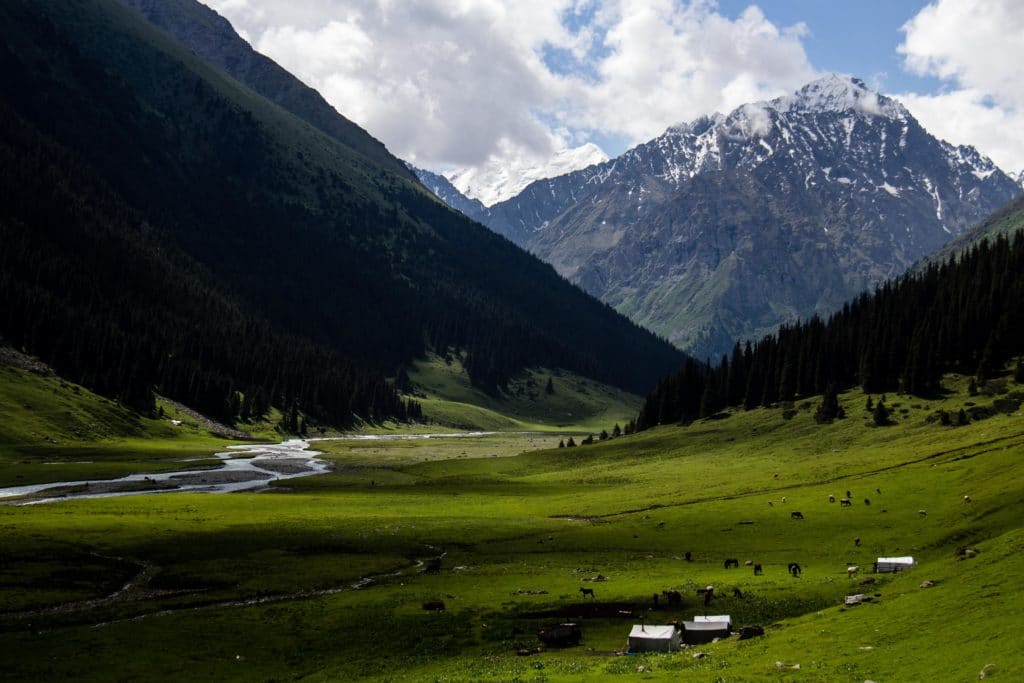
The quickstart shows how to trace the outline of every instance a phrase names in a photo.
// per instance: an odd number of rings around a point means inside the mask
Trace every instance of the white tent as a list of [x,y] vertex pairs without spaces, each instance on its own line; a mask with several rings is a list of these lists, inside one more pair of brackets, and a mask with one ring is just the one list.
[[730,615],[706,615],[704,616],[694,616],[692,621],[695,623],[725,623],[731,632],[732,627],[732,623]]
[[913,557],[907,556],[903,557],[879,557],[873,566],[876,573],[889,573],[902,571],[914,567],[916,564]]
[[693,645],[713,642],[717,638],[728,638],[730,635],[729,623],[722,621],[682,621],[683,633],[683,641],[687,644]]
[[640,624],[634,625],[629,635],[628,644],[628,652],[649,652],[654,651],[669,652],[678,650],[680,645],[680,634],[674,625],[647,625]]

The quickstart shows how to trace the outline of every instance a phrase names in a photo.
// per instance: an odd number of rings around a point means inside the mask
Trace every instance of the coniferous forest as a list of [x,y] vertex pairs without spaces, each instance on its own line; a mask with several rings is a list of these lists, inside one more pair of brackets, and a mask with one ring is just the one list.
[[[15,0],[0,7],[4,38],[0,46],[0,295],[0,338],[50,364],[61,375],[143,410],[152,409],[155,391],[227,422],[262,415],[272,405],[332,425],[353,419],[416,418],[419,406],[402,400],[389,379],[427,350],[462,349],[473,383],[492,392],[525,367],[561,367],[640,394],[683,355],[560,278],[553,269],[441,204],[408,176],[321,132],[219,72],[117,3],[107,0],[49,4]],[[643,351],[638,363],[620,363],[631,348]]]
[[1011,237],[1000,236],[993,241],[983,240],[961,256],[905,276],[862,295],[825,320],[818,317],[784,327],[755,343],[738,344],[716,364],[688,359],[679,372],[661,381],[647,397],[636,423],[636,430],[708,417],[728,407],[753,408],[857,386],[870,393],[898,391],[921,396],[935,395],[943,373],[955,372],[989,378],[1024,349],[1024,230]]

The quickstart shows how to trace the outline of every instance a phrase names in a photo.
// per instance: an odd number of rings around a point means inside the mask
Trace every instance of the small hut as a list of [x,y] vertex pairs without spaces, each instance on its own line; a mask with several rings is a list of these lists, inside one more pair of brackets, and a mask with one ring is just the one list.
[[732,623],[730,615],[706,615],[702,616],[693,616],[693,622],[700,623],[724,623],[727,625],[727,629],[731,632],[732,627]]
[[683,631],[683,642],[689,645],[698,645],[712,642],[717,638],[727,638],[730,634],[729,623],[720,621],[682,621]]
[[678,650],[680,645],[680,635],[675,625],[651,625],[637,624],[633,626],[628,639],[628,651],[632,653],[639,652],[672,652]]
[[908,556],[904,557],[879,557],[874,564],[874,573],[890,573],[903,571],[914,567],[916,564],[913,557]]

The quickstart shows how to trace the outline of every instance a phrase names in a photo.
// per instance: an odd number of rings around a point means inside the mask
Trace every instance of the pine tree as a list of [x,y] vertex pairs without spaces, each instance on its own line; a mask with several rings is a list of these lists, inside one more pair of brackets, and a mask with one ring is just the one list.
[[564,440],[560,440],[559,443],[558,448],[565,448],[566,446]]
[[590,445],[594,443],[594,438],[593,434],[589,434],[586,438],[581,441],[581,445]]
[[890,412],[881,398],[875,406],[873,413],[873,421],[876,426],[885,426],[890,424]]
[[609,438],[609,434],[607,430],[603,430],[600,432],[599,439],[600,441],[604,441],[608,439]]
[[552,395],[556,392],[553,384],[553,380],[551,376],[549,376],[547,382],[546,386],[545,391],[547,395]]
[[873,400],[870,394],[866,398],[865,410],[869,412],[873,411],[874,407]]
[[842,409],[838,400],[838,393],[834,384],[830,383],[823,394],[822,401],[819,405],[814,415],[815,421],[819,423],[827,423],[841,416]]
[[616,423],[613,428],[612,433],[612,437],[615,438],[619,437],[622,433],[620,426]]
[[574,440],[570,435],[567,442],[566,443],[566,447],[572,448],[571,447],[577,446]]

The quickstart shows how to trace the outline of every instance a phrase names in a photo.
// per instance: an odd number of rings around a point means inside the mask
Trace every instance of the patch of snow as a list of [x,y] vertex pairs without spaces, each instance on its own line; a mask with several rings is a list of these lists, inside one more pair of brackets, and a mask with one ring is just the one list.
[[885,191],[895,198],[899,198],[900,194],[898,189],[887,182],[885,182],[878,188]]

